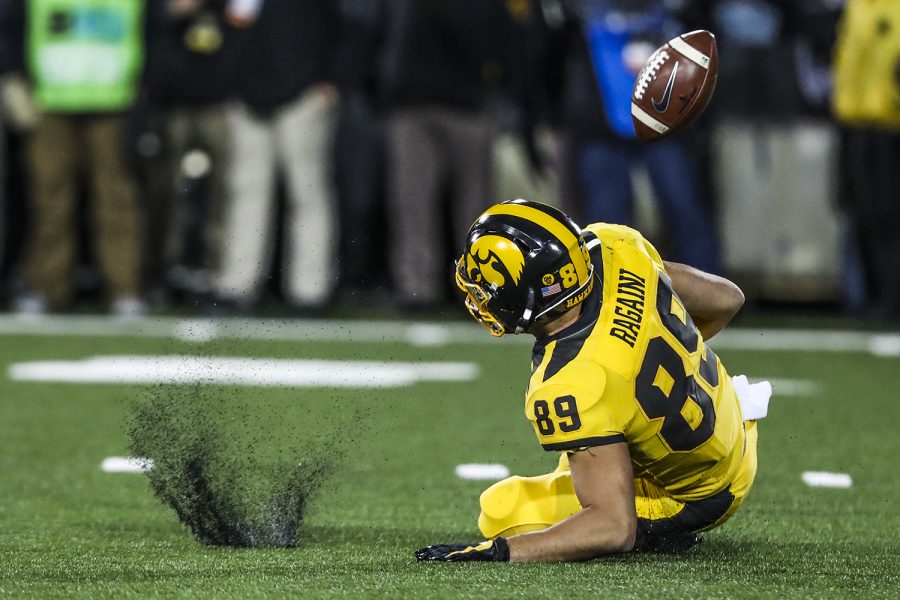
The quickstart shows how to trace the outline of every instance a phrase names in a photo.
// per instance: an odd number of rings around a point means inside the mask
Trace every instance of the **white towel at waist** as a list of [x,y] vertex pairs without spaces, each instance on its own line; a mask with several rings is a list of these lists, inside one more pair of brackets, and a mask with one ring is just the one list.
[[756,420],[764,418],[767,414],[769,400],[772,394],[772,386],[770,382],[766,381],[751,384],[745,375],[739,375],[732,377],[732,382],[740,403],[742,415],[744,420]]

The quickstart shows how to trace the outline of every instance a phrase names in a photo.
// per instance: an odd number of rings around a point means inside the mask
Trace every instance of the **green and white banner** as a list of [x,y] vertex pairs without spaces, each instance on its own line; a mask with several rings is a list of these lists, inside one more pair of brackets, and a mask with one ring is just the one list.
[[133,102],[137,89],[137,81],[143,61],[142,27],[144,12],[144,0],[29,0],[28,5],[27,47],[30,73],[34,84],[37,103],[44,111],[79,112],[125,110]]

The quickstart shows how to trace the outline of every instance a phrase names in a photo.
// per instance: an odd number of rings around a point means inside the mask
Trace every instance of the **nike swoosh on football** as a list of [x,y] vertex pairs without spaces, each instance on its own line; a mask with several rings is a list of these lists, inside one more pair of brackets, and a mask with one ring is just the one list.
[[652,97],[651,101],[653,108],[659,113],[664,113],[668,108],[678,70],[679,62],[676,62],[670,74],[662,99],[658,101]]

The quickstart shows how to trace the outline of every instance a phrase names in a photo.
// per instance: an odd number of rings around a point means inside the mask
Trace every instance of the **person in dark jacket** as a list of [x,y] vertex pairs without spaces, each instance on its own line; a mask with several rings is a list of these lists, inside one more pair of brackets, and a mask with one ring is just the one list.
[[164,301],[170,288],[189,293],[208,292],[210,271],[216,268],[221,247],[222,212],[226,195],[226,172],[231,141],[226,108],[232,92],[236,32],[238,27],[229,12],[229,0],[168,0],[151,3],[149,8],[156,25],[148,45],[144,123],[138,146],[147,174],[148,244],[148,281],[155,301]]
[[[708,272],[721,272],[717,236],[703,197],[703,190],[694,161],[682,135],[651,144],[637,143],[631,126],[630,105],[631,86],[613,91],[611,69],[629,70],[633,80],[653,50],[684,29],[662,0],[574,0],[570,1],[548,0],[547,4],[556,4],[563,17],[556,24],[554,36],[559,76],[558,115],[559,123],[571,160],[577,198],[565,198],[565,205],[588,220],[630,225],[634,223],[633,196],[631,173],[633,167],[642,164],[646,169],[677,259]],[[619,52],[606,54],[621,56],[620,64],[600,60],[597,49],[603,44],[621,43],[622,38],[628,38]]]
[[7,99],[7,91],[12,80],[11,75],[15,70],[15,65],[22,62],[20,58],[22,43],[15,31],[15,15],[11,8],[10,2],[5,0],[0,3],[0,31],[7,35],[0,35],[0,216],[0,261],[0,265],[5,266],[6,252],[6,232],[8,228],[7,217],[8,213],[6,204],[8,154],[6,145],[7,139],[7,132],[10,128],[10,112]]
[[388,112],[388,219],[391,230],[389,254],[397,301],[402,308],[419,309],[438,305],[444,298],[445,261],[444,200],[448,199],[453,239],[462,239],[473,215],[479,214],[490,202],[491,160],[496,127],[490,101],[507,81],[513,16],[508,7],[518,3],[499,0],[394,0],[385,3],[384,41],[380,80],[383,102]]
[[225,221],[221,268],[215,282],[216,293],[223,301],[247,307],[258,300],[273,255],[276,175],[282,171],[289,202],[284,218],[283,283],[285,299],[299,310],[319,312],[331,297],[337,278],[335,205],[329,171],[331,142],[337,99],[334,77],[336,60],[339,55],[340,13],[334,0],[265,0],[259,7],[257,19],[236,36],[235,93],[237,100],[227,111],[232,140],[228,206]]

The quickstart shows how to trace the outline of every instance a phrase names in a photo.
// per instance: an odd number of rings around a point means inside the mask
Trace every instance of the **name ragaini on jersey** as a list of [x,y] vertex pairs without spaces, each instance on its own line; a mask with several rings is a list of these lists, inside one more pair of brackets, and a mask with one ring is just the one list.
[[620,268],[618,277],[617,290],[615,301],[613,325],[609,332],[610,335],[623,341],[633,348],[640,332],[645,304],[646,282],[643,277],[624,268]]

